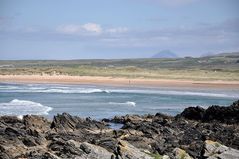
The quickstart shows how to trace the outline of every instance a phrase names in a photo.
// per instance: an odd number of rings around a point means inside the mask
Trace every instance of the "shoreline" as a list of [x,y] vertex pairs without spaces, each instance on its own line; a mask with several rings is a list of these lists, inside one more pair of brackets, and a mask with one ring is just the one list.
[[178,87],[201,88],[218,88],[231,89],[235,89],[239,88],[239,81],[201,81],[185,80],[177,79],[179,80],[169,79],[154,79],[134,78],[112,77],[90,76],[78,76],[56,75],[52,75],[54,76],[46,75],[42,75],[44,76],[38,75],[0,75],[0,82],[11,83],[11,82],[18,83],[28,83],[51,84],[85,84],[94,85],[115,86],[119,86],[142,87],[155,87],[153,88],[162,87]]

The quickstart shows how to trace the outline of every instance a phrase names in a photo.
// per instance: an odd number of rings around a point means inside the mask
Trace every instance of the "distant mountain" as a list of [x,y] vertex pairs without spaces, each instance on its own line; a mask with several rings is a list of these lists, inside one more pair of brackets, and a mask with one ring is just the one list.
[[178,56],[174,53],[169,50],[164,50],[162,51],[161,51],[158,53],[152,56],[152,58],[177,58]]

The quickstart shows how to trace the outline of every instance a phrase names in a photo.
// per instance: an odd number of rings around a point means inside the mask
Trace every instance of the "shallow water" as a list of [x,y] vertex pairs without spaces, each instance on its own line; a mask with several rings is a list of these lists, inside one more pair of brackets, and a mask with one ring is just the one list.
[[181,112],[185,108],[189,106],[197,106],[197,105],[205,107],[212,105],[229,105],[235,100],[239,99],[239,90],[213,89],[187,88],[169,88],[165,87],[159,88],[148,88],[126,87],[113,87],[105,86],[83,85],[41,84],[12,84],[0,83],[0,115],[15,115],[34,114],[46,116],[50,118],[57,113],[67,112],[74,115],[78,115],[84,117],[91,117],[97,119],[112,117],[116,115],[135,114],[148,114],[146,113],[154,114],[158,112],[174,115]]

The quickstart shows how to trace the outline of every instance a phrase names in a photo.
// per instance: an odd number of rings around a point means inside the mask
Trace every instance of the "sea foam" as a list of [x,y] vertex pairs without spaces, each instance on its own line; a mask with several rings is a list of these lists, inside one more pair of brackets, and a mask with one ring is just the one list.
[[16,115],[20,117],[20,116],[28,114],[35,115],[48,115],[48,112],[52,110],[52,108],[47,106],[45,106],[40,103],[35,102],[26,100],[21,100],[15,99],[7,103],[0,103],[0,115]]
[[107,104],[116,105],[122,105],[131,106],[135,107],[136,105],[136,103],[134,102],[128,101],[126,102],[122,102],[124,103],[118,102],[110,102]]
[[42,87],[22,87],[24,88],[18,87],[17,89],[17,86],[14,90],[14,88],[0,88],[0,92],[9,92],[26,93],[57,93],[74,94],[82,94],[99,93],[111,93],[107,90],[106,90],[95,88],[83,88],[65,87],[48,87],[50,88]]
[[93,87],[75,86],[66,86],[46,85],[3,85],[5,86],[0,86],[0,92],[6,92],[27,93],[52,93],[73,94],[81,94],[102,93],[124,93],[133,94],[131,93],[138,94],[155,94],[166,95],[195,96],[211,97],[220,98],[239,98],[239,95],[235,93],[221,92],[219,93],[215,91],[209,92],[197,90],[198,91],[184,90],[177,90],[157,89],[145,89],[129,88],[131,89],[124,88],[126,89],[118,88],[110,88],[110,87],[106,89],[97,87]]

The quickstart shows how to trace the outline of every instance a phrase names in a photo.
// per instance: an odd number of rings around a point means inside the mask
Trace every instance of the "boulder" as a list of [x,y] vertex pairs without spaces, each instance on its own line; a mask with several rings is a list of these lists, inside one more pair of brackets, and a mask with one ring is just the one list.
[[124,159],[124,158],[137,159],[155,159],[153,158],[155,157],[151,156],[145,152],[144,152],[141,150],[137,148],[125,141],[121,140],[119,140],[118,155],[119,153],[120,157]]
[[23,116],[23,122],[26,128],[26,130],[32,129],[29,131],[35,131],[39,133],[45,133],[49,131],[50,131],[50,121],[49,121],[45,118],[41,116],[33,115],[27,115]]
[[204,116],[205,111],[206,110],[201,107],[197,106],[198,107],[189,107],[185,109],[184,110],[181,114],[176,117],[183,117],[187,119],[194,120],[202,120]]
[[52,121],[51,128],[58,132],[66,132],[64,133],[72,132],[78,129],[83,130],[90,130],[92,131],[97,130],[108,129],[108,128],[104,123],[99,121],[93,120],[91,118],[87,118],[85,119],[75,116],[71,116],[71,115],[67,113],[64,113],[60,114],[56,115],[58,116],[54,116],[53,123]]
[[188,153],[185,153],[187,152],[179,148],[175,148],[173,151],[174,155],[174,158],[177,159],[192,159],[194,158],[190,157]]
[[206,110],[200,107],[191,107],[184,109],[184,111],[180,114],[175,117],[177,118],[183,118],[181,117],[191,120],[193,120],[207,122],[211,122],[215,121],[228,124],[235,124],[239,122],[239,105],[238,107],[239,100],[235,102],[230,106],[211,106],[206,109]]
[[73,116],[69,115],[71,114],[65,113],[61,113],[63,114],[57,114],[57,116],[54,116],[53,120],[51,124],[51,129],[53,129],[58,132],[60,131],[61,132],[71,132],[75,130],[77,124],[81,119],[77,117]]
[[217,158],[224,159],[234,159],[239,158],[239,150],[238,150],[231,148],[228,147],[220,144],[220,143],[208,140],[206,140],[205,143],[204,151],[204,155],[203,156],[209,159],[219,159]]
[[86,158],[84,159],[91,159],[89,158],[96,159],[108,159],[115,158],[115,155],[114,154],[99,146],[95,145],[85,142],[81,144],[80,147],[85,153],[83,156]]
[[213,158],[238,158],[239,140],[239,131],[238,116],[237,111],[239,106],[238,101],[227,107],[212,106],[205,110],[199,107],[186,109],[176,117],[169,116],[159,113],[155,115],[128,115],[114,118],[104,121],[113,121],[120,122],[124,125],[121,129],[115,130],[108,128],[105,122],[99,121],[89,118],[82,118],[65,113],[56,115],[51,123],[43,117],[32,115],[27,115],[20,119],[8,116],[0,117],[0,158],[30,158],[43,159],[47,158],[54,159],[66,158],[83,159],[93,159],[102,158],[119,159],[162,158],[166,159],[171,158]]
[[211,106],[206,110],[202,121],[204,122],[208,122],[216,120],[216,121],[229,124],[234,124],[239,122],[239,107],[233,106],[225,107],[215,106]]

